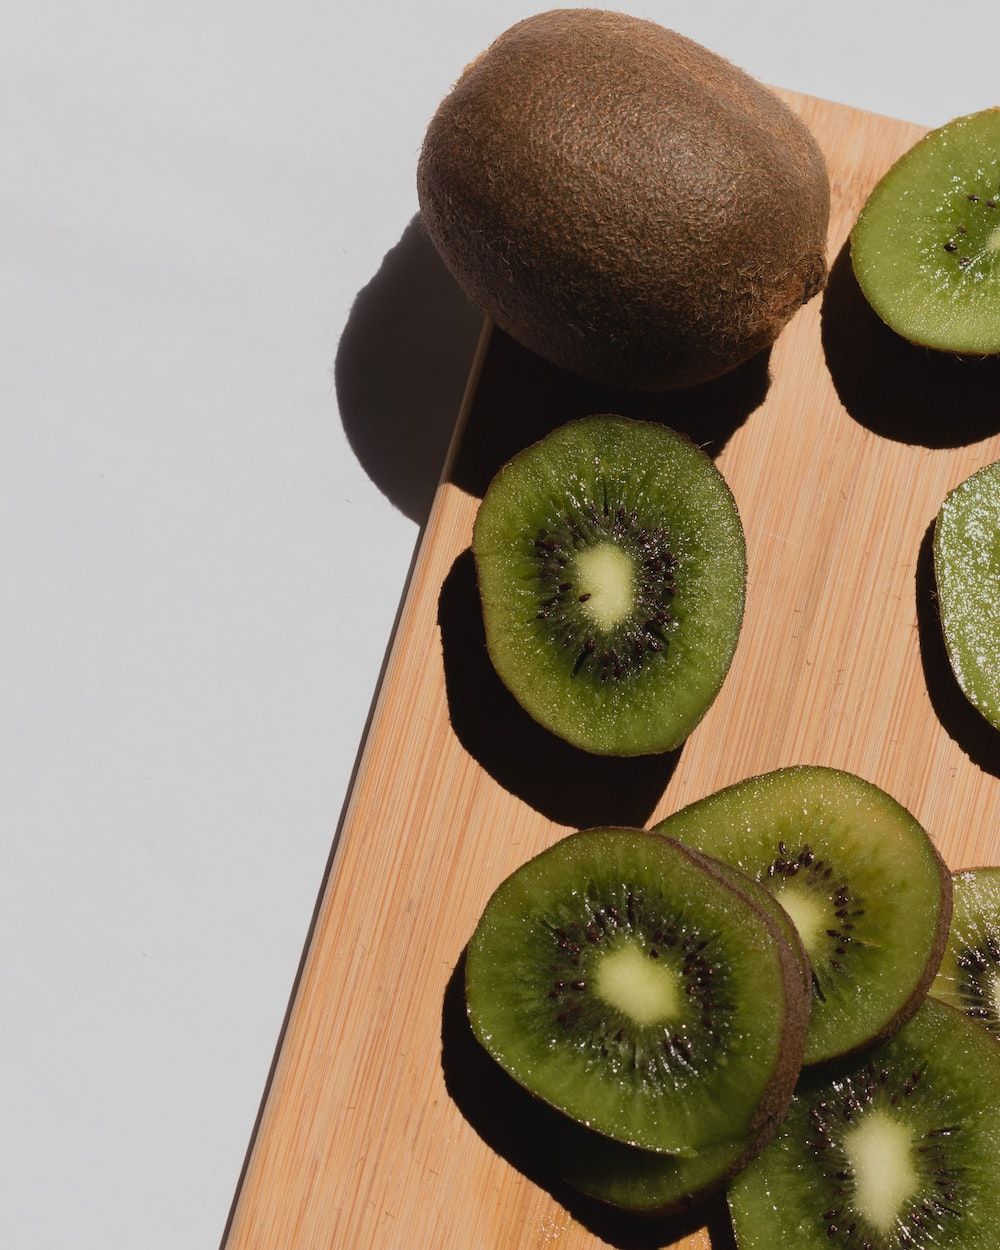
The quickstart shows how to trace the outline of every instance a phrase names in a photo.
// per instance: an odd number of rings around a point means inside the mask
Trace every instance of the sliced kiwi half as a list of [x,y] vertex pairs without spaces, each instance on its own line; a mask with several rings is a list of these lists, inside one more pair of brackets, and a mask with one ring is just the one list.
[[655,826],[655,830],[737,867],[765,886],[785,909],[797,929],[810,962],[813,1000],[804,1062],[816,1063],[844,1055],[892,1035],[915,1011],[936,972],[944,948],[951,907],[951,879],[926,832],[904,807],[877,787],[852,774],[818,766],[798,766],[747,779],[692,804]]
[[1000,868],[989,867],[958,872],[953,876],[954,906],[948,941],[938,974],[931,986],[930,994],[957,1008],[981,1025],[1000,1042]]
[[775,1139],[729,1188],[729,1203],[738,1250],[995,1250],[1000,1229],[1000,1046],[954,1009],[929,998],[897,1037],[852,1062],[805,1073]]
[[862,292],[880,318],[905,338],[921,345],[958,354],[989,355],[1000,353],[1000,109],[995,108],[956,119],[929,134],[895,163],[873,190],[851,234],[851,261]]
[[[643,1216],[660,1216],[690,1208],[721,1187],[770,1141],[786,1108],[776,1099],[771,1119],[759,1123],[753,1135],[719,1142],[689,1156],[673,1156],[639,1149],[616,1141],[585,1128],[562,1115],[553,1127],[552,1148],[558,1169],[565,1180],[579,1191],[610,1205]],[[805,1002],[809,1000],[811,989],[810,968],[793,924],[770,893],[740,871],[716,860],[712,868],[763,912],[794,952]]]
[[1000,461],[978,470],[948,494],[936,518],[933,543],[934,567],[939,610],[947,654],[956,678],[964,694],[992,725],[1000,728]]
[[472,1030],[493,1058],[532,1094],[593,1131],[643,1149],[688,1157],[715,1145],[754,1135],[785,1106],[800,1064],[808,1005],[797,957],[773,922],[697,853],[671,841],[637,830],[599,829],[568,836],[518,869],[493,894],[470,942],[466,962],[466,996]]
[[677,747],[703,716],[719,689],[730,664],[742,620],[746,569],[744,536],[731,491],[709,458],[685,437],[661,425],[612,416],[593,416],[567,424],[513,458],[494,478],[480,506],[474,529],[473,544],[489,655],[503,682],[531,716],[563,739],[594,754],[650,755]]

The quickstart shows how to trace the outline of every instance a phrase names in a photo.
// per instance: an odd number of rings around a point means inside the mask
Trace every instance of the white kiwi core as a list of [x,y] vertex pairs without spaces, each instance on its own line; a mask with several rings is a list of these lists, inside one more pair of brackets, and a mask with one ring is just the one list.
[[989,982],[989,1000],[995,1017],[1000,1020],[1000,970],[995,970],[991,975]]
[[872,1109],[844,1137],[844,1150],[856,1184],[852,1204],[859,1215],[884,1235],[891,1231],[903,1206],[918,1191],[920,1183],[914,1161],[913,1134],[909,1127],[882,1109]]
[[629,616],[635,603],[635,568],[632,559],[624,549],[612,542],[602,542],[595,546],[582,549],[576,556],[574,569],[578,594],[587,598],[581,600],[581,609],[600,630],[607,632]]
[[816,947],[830,925],[827,902],[810,890],[799,888],[790,882],[775,892],[775,897],[792,921],[798,933],[807,954],[812,956]]
[[986,250],[990,253],[994,253],[1000,250],[1000,225],[991,232],[986,241]]
[[638,946],[630,942],[623,942],[600,956],[595,969],[595,989],[598,996],[641,1026],[672,1018],[679,1013],[681,997],[676,974],[670,966],[652,959]]

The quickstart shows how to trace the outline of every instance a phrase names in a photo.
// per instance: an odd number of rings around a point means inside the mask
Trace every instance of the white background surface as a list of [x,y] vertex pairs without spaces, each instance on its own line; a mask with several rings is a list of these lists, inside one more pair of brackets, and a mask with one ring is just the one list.
[[[414,169],[425,123],[462,66],[508,24],[546,4],[284,2],[6,2],[0,29],[0,831],[0,1037],[0,1245],[26,1250],[178,1250],[219,1244],[422,517],[425,513],[479,323],[411,228],[395,251],[416,210]],[[631,9],[699,39],[767,81],[928,124],[996,103],[999,18],[995,0],[942,3],[705,3],[643,3]]]

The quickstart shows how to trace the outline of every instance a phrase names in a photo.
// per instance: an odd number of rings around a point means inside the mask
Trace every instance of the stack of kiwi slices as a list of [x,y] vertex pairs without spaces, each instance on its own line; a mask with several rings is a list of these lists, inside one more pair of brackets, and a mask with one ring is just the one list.
[[561,1115],[552,1141],[557,1163],[577,1187],[622,1206],[657,1212],[681,1203],[692,1193],[722,1182],[771,1134],[787,1108],[802,1062],[810,1000],[798,946],[752,887],[744,889],[735,874],[681,843],[649,832],[613,828],[590,830],[564,838],[513,873],[492,896],[469,945],[466,960],[466,995],[472,1029],[483,1046],[514,1079]]
[[804,765],[749,779],[680,810],[652,830],[594,829],[564,838],[513,873],[491,897],[467,950],[466,995],[473,1032],[491,1056],[548,1109],[548,1149],[556,1172],[582,1193],[626,1212],[656,1216],[686,1208],[726,1184],[738,1249],[940,1250],[995,1247],[1000,1223],[1000,1049],[993,1035],[1000,1027],[1000,871],[961,874],[955,878],[956,914],[949,940],[953,884],[925,831],[900,804],[872,784],[839,770]]
[[743,615],[746,562],[743,532],[732,493],[708,456],[686,438],[661,425],[602,414],[569,423],[514,457],[495,477],[483,499],[474,526],[473,545],[489,654],[501,679],[529,714],[552,732],[584,750],[599,754],[636,755],[664,752],[679,745],[699,721],[718,692],[733,655]]

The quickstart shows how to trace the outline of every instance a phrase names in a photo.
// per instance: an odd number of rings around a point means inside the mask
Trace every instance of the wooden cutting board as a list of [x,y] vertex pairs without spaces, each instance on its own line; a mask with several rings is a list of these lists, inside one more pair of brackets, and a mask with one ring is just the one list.
[[[927,531],[947,491],[1000,452],[1000,374],[995,364],[946,361],[904,344],[879,324],[857,292],[843,245],[857,213],[878,176],[921,135],[921,128],[810,98],[785,95],[813,130],[827,157],[833,189],[829,290],[798,313],[769,356],[693,393],[647,398],[592,386],[544,364],[487,327],[473,365],[463,416],[421,545],[225,1243],[229,1250],[503,1250],[710,1244],[699,1222],[648,1225],[599,1211],[561,1188],[535,1149],[530,1110],[475,1046],[463,1017],[461,953],[492,890],[509,872],[570,829],[609,822],[643,825],[734,780],[784,765],[809,761],[849,769],[887,789],[924,823],[952,868],[1000,861],[1000,737],[965,703],[947,667],[933,606]],[[536,727],[499,685],[485,655],[468,542],[478,499],[501,461],[555,425],[596,410],[660,418],[708,447],[733,489],[747,533],[749,571],[746,619],[732,669],[713,708],[680,751],[667,757],[617,761],[584,756]],[[707,1212],[715,1250],[732,1245],[720,1205]]]

